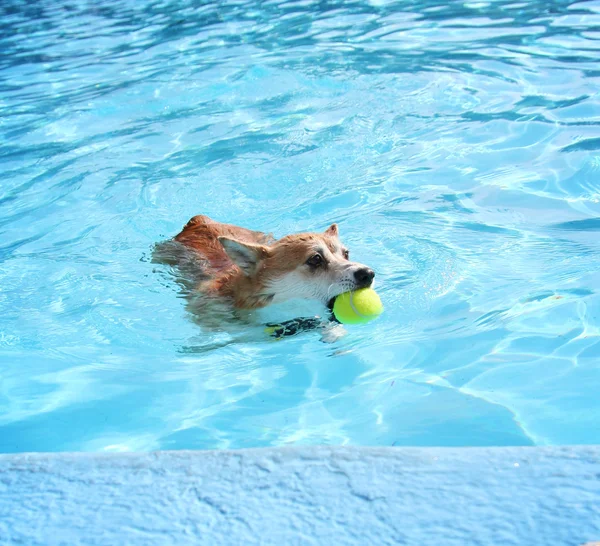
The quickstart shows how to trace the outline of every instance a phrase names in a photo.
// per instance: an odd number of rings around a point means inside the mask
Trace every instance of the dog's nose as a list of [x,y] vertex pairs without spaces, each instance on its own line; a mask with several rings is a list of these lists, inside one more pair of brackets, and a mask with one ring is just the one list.
[[372,283],[375,275],[374,271],[369,268],[365,267],[359,269],[355,271],[354,276],[357,283],[360,287],[369,287]]

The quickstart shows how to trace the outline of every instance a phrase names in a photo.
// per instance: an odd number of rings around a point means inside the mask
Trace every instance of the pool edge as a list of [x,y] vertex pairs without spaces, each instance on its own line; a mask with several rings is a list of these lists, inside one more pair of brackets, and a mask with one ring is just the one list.
[[363,544],[468,545],[473,544],[580,545],[600,539],[600,446],[465,448],[395,448],[318,446],[251,449],[230,451],[168,451],[145,453],[31,453],[0,456],[0,544],[138,545],[155,544]]

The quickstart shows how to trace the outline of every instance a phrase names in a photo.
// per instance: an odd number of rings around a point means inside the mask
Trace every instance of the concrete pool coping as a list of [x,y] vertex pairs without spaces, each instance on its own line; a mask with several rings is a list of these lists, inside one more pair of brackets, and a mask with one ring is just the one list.
[[208,545],[231,544],[300,545],[401,544],[425,546],[481,545],[576,546],[600,540],[600,446],[521,448],[388,448],[320,447],[273,448],[232,451],[195,451],[107,454],[24,454],[0,456],[0,544],[5,545]]

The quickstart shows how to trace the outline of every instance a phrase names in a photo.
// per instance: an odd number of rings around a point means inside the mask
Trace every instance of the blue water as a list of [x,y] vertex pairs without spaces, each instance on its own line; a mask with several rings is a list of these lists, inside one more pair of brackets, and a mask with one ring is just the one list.
[[[8,1],[0,3],[0,451],[98,451],[248,447],[300,444],[405,445],[508,445],[600,443],[600,1],[450,2],[426,1],[206,3],[186,1]],[[367,326],[351,327],[343,339],[326,344],[313,332],[275,343],[255,333],[241,340],[226,331],[205,331],[188,315],[175,270],[150,262],[153,244],[176,234],[191,216],[199,213],[280,236],[294,231],[323,229],[335,220],[355,259],[374,267],[386,314]]]

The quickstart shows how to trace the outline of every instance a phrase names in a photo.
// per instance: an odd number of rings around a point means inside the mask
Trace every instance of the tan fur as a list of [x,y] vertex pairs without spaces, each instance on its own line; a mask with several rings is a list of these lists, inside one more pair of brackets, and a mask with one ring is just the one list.
[[[234,307],[240,309],[256,309],[274,303],[298,297],[318,300],[325,303],[338,294],[358,287],[355,275],[357,270],[369,270],[361,264],[349,261],[344,255],[345,248],[339,239],[337,224],[333,224],[323,233],[304,233],[286,236],[276,241],[271,235],[215,221],[205,216],[194,216],[174,239],[197,254],[205,264],[207,280],[201,282],[197,288],[201,292],[230,300]],[[316,253],[322,254],[324,266],[315,268],[306,263]]]

